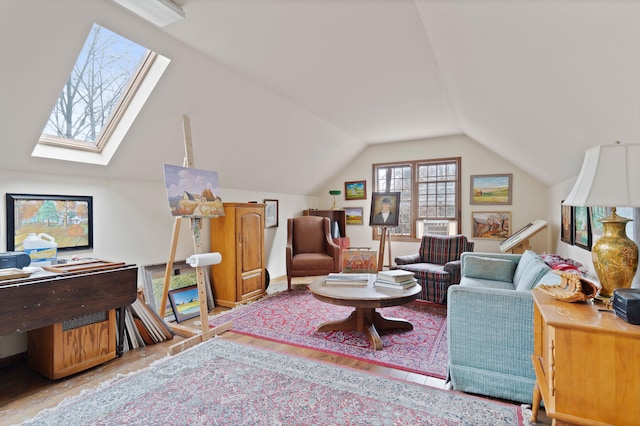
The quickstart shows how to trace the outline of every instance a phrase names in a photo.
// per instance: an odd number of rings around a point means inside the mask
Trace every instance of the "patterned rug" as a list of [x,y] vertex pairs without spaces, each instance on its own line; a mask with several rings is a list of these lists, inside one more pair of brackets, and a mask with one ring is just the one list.
[[157,425],[161,424],[184,425],[345,425],[523,425],[521,407],[379,376],[354,370],[230,342],[218,337],[172,357],[166,358],[148,368],[102,386],[97,389],[64,402],[55,409],[46,410],[26,423],[37,425]]
[[417,301],[402,306],[377,309],[384,316],[408,320],[415,328],[410,331],[397,331],[381,332],[383,350],[374,350],[364,333],[339,331],[329,332],[316,332],[317,327],[325,321],[343,319],[353,311],[352,307],[333,305],[316,300],[308,290],[297,290],[289,292],[283,292],[260,300],[252,304],[229,311],[209,321],[210,325],[215,326],[232,320],[232,330],[237,333],[317,350],[439,378],[446,378],[447,365],[446,306]]

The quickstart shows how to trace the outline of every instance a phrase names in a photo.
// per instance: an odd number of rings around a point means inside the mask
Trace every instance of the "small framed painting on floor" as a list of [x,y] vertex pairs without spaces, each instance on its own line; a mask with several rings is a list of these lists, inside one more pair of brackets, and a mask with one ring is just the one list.
[[195,285],[170,291],[169,296],[170,302],[177,322],[181,322],[199,315],[200,308],[197,285],[196,287]]

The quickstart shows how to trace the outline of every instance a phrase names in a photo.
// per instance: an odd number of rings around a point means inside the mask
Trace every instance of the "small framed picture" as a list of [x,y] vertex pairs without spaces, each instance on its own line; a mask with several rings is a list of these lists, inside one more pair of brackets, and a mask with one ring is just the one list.
[[400,192],[374,192],[372,195],[370,218],[369,226],[397,227],[399,223]]
[[573,225],[574,223],[573,233],[574,245],[589,251],[591,250],[591,241],[592,243],[591,229],[588,211],[588,207],[578,206],[573,207]]
[[265,209],[265,228],[278,227],[279,223],[278,218],[278,200],[274,199],[264,199]]
[[561,241],[571,245],[573,244],[573,207],[571,206],[561,204]]
[[199,315],[200,310],[197,285],[182,288],[175,290],[169,291],[169,299],[177,322],[181,322]]
[[491,174],[489,175],[471,175],[470,204],[481,205],[512,205],[512,174]]
[[363,207],[345,207],[346,223],[348,225],[363,225]]
[[345,200],[362,200],[366,199],[366,181],[353,181],[349,182],[345,182]]
[[472,238],[481,239],[498,239],[503,240],[509,237],[511,233],[511,212],[472,212]]

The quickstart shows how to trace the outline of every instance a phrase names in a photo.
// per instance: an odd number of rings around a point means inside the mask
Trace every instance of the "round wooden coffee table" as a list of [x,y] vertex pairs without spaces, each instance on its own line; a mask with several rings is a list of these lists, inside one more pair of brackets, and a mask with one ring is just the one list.
[[375,350],[381,350],[383,346],[377,330],[389,330],[393,329],[412,330],[414,326],[406,320],[395,318],[387,318],[376,312],[375,308],[403,305],[418,298],[421,291],[421,286],[417,284],[411,288],[400,290],[378,287],[374,287],[375,274],[370,274],[368,286],[328,285],[324,285],[324,277],[314,280],[309,286],[310,291],[316,299],[330,304],[355,307],[355,309],[348,317],[342,320],[325,322],[318,327],[317,331],[358,331],[363,332],[368,336]]

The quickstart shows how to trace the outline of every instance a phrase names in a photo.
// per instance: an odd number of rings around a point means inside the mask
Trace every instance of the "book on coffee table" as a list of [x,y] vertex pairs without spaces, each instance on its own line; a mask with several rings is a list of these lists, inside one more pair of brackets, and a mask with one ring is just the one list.
[[324,281],[326,285],[356,285],[367,286],[369,279],[369,274],[347,273],[331,273],[327,275]]
[[394,283],[378,280],[374,281],[374,286],[377,287],[396,289],[401,290],[410,288],[416,285],[417,281],[413,278],[404,282]]
[[410,271],[400,270],[389,270],[385,271],[380,271],[377,275],[377,279],[380,280],[390,282],[402,282],[407,281],[414,278],[414,273]]

